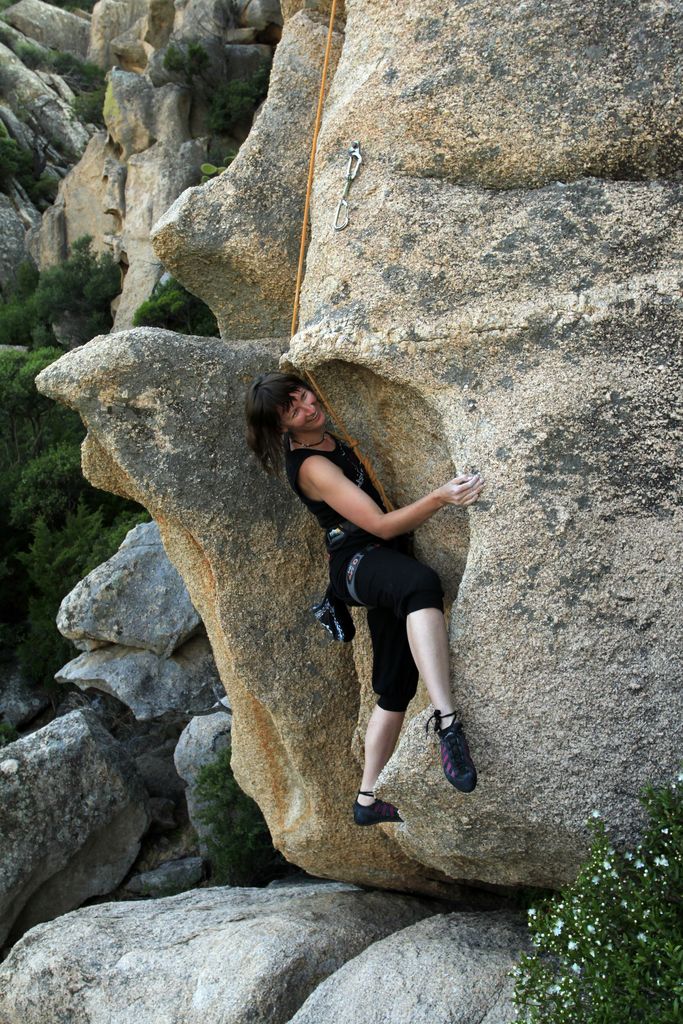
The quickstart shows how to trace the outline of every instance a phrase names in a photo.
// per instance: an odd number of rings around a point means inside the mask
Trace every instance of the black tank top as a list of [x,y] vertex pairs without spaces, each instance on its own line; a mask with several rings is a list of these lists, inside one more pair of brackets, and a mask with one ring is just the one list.
[[[378,492],[368,477],[364,467],[349,445],[332,435],[336,443],[334,450],[324,451],[309,449],[290,450],[289,439],[286,434],[284,444],[286,474],[289,482],[296,494],[317,520],[320,526],[325,530],[338,525],[344,518],[324,501],[316,501],[309,498],[301,491],[297,483],[298,472],[303,462],[309,457],[315,455],[326,457],[341,469],[345,476],[372,498],[382,510],[387,511]],[[377,538],[363,531],[369,541]]]

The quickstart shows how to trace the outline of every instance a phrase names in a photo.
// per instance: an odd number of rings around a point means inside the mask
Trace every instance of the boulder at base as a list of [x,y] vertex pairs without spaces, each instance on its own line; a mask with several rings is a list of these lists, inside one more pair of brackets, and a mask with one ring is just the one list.
[[111,892],[120,882],[139,853],[140,839],[151,820],[142,782],[130,758],[102,726],[95,713],[87,710],[67,713],[43,728],[3,748],[0,754],[0,942],[20,935],[34,925],[68,912],[92,896]]
[[528,944],[525,925],[519,917],[504,913],[457,913],[435,916],[408,927],[367,948],[319,986],[292,1019],[291,1024],[449,1024],[510,1024],[515,1014],[512,1000],[513,980],[508,974]]
[[309,886],[269,889],[215,887],[154,901],[106,904],[81,909],[53,923],[36,927],[17,944],[0,969],[0,1018],[4,1024],[40,1024],[60,1020],[92,1024],[190,1024],[285,1024],[319,983],[370,944],[434,912],[431,904],[404,896],[367,892],[340,883],[322,883]]

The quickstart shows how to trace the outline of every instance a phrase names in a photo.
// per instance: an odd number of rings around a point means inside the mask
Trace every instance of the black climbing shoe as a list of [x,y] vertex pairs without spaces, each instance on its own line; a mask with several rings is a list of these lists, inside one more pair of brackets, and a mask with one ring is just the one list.
[[[392,804],[376,800],[370,805],[366,806],[362,805],[356,800],[353,806],[354,822],[360,826],[367,826],[380,823],[393,822],[399,822],[403,821],[396,807]],[[374,794],[368,791],[359,791],[359,795],[373,796]]]
[[449,782],[458,790],[465,793],[472,792],[476,786],[477,780],[477,773],[469,751],[461,723],[455,718],[449,727],[445,728],[441,727],[441,719],[452,717],[455,713],[442,716],[438,709],[434,713],[426,723],[426,732],[430,722],[435,718],[434,731],[439,735],[441,760],[444,774]]

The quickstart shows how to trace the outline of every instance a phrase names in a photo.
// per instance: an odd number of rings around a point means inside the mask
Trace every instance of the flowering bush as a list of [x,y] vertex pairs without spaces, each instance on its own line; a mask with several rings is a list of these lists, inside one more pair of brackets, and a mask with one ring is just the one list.
[[683,772],[669,787],[647,789],[641,799],[650,817],[642,843],[635,850],[615,851],[598,811],[588,823],[593,833],[592,853],[573,885],[548,902],[529,911],[529,926],[536,953],[524,956],[514,972],[517,1020],[532,1024],[681,1024],[683,1019]]

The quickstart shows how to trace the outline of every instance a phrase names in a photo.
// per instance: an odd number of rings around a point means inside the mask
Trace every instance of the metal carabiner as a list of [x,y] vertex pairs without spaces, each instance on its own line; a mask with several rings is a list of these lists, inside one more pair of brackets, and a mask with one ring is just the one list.
[[[335,230],[341,230],[347,226],[349,221],[348,214],[348,204],[345,198],[341,198],[336,209],[333,225]],[[339,219],[342,208],[346,208],[344,212],[345,217],[344,221],[340,224]]]

